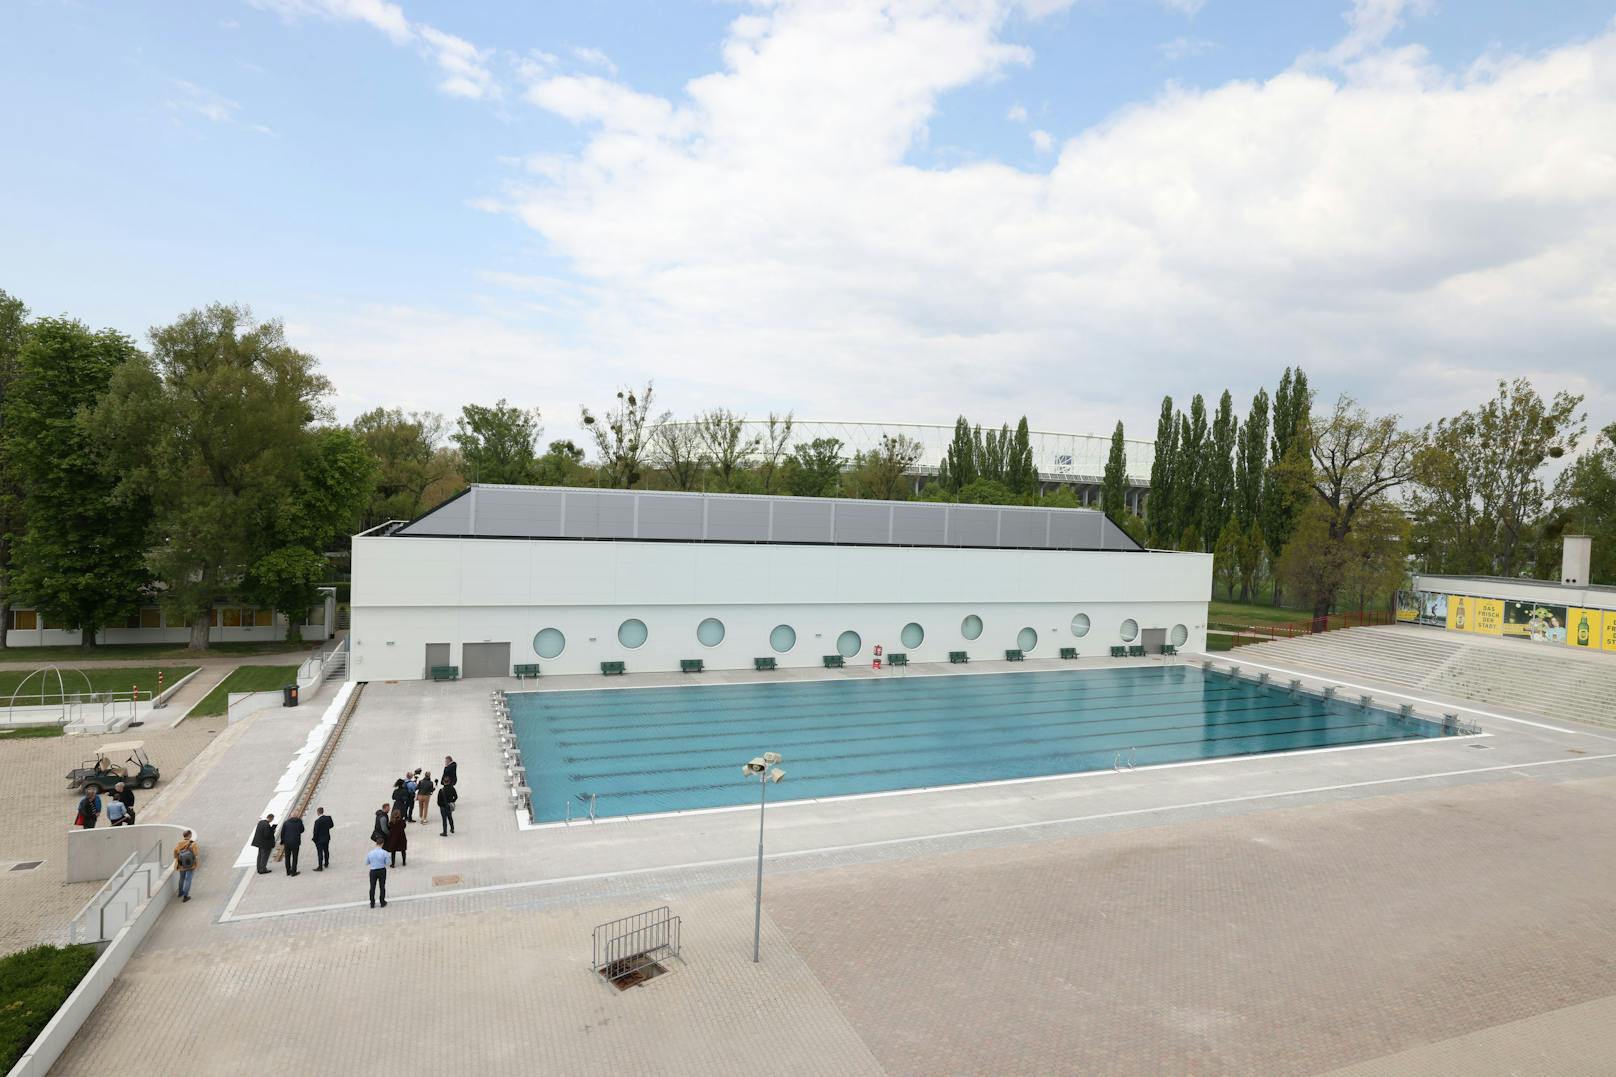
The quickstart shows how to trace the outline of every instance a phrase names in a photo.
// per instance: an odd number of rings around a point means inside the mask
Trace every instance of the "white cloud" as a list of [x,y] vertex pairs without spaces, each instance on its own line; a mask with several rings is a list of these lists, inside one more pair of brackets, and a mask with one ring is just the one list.
[[212,90],[184,80],[175,79],[170,82],[179,93],[168,101],[169,108],[197,115],[214,123],[230,123],[241,109],[239,103]]
[[1205,5],[1206,0],[1159,0],[1162,6],[1170,10],[1178,12],[1191,17],[1195,16]]
[[252,6],[275,12],[290,21],[312,17],[342,22],[358,22],[382,33],[396,46],[414,45],[437,66],[442,76],[437,88],[450,95],[478,99],[499,97],[499,87],[490,66],[491,51],[476,48],[471,42],[427,24],[409,19],[401,6],[388,0],[247,0]]
[[1204,54],[1217,48],[1217,43],[1209,39],[1188,37],[1182,35],[1157,46],[1157,50],[1166,60],[1175,61]]
[[718,69],[670,100],[602,77],[542,75],[529,86],[526,99],[586,128],[586,145],[574,155],[537,157],[496,203],[535,231],[590,287],[571,332],[629,376],[659,376],[672,406],[692,410],[720,396],[740,407],[946,421],[962,410],[985,419],[1028,412],[1037,427],[1108,430],[1119,414],[1146,435],[1155,393],[1232,390],[1246,397],[1288,363],[1304,363],[1317,385],[1423,418],[1474,403],[1494,376],[1540,369],[1547,387],[1587,385],[1615,412],[1616,393],[1604,371],[1616,319],[1616,32],[1533,56],[1494,56],[1471,72],[1438,72],[1421,51],[1382,46],[1410,5],[1363,1],[1353,8],[1337,71],[1307,61],[1262,82],[1236,82],[1204,91],[1172,88],[1063,143],[1047,173],[987,161],[925,168],[910,163],[943,94],[992,79],[1031,58],[1000,35],[1010,6],[990,0],[895,0],[883,11],[816,0],[790,0],[735,20]]
[[1030,137],[1036,150],[1040,153],[1046,154],[1052,151],[1054,144],[1053,138],[1048,131],[1039,129],[1030,132]]
[[572,51],[575,58],[585,65],[600,68],[611,74],[617,74],[617,67],[607,54],[598,49],[590,47],[575,47]]
[[1028,113],[1025,107],[1019,103],[1014,105],[1008,110],[1006,118],[1011,122],[1019,124],[1024,124],[1028,122]]

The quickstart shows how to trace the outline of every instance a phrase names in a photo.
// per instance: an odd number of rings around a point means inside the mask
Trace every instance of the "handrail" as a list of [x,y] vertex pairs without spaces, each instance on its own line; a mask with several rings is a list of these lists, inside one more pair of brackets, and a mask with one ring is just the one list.
[[[162,841],[158,840],[149,848],[131,853],[69,924],[69,942],[80,942],[81,920],[93,910],[97,918],[97,938],[89,941],[103,941],[107,939],[105,911],[119,896],[127,885],[139,874],[146,878],[146,900],[150,900],[155,890],[155,875],[159,874],[162,861]],[[149,864],[156,866],[157,871],[142,871]]]
[[1230,647],[1282,639],[1287,639],[1347,628],[1397,624],[1396,616],[1393,612],[1374,610],[1361,610],[1329,614],[1325,616],[1296,621],[1255,624],[1239,624],[1209,619],[1207,627],[1209,632],[1233,636]]

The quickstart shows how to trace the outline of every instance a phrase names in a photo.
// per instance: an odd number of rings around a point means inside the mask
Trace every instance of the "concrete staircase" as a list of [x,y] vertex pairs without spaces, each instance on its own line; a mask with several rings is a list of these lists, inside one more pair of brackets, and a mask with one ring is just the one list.
[[1578,720],[1616,729],[1616,655],[1577,653],[1562,647],[1509,640],[1473,639],[1439,630],[1409,626],[1380,626],[1342,630],[1242,647],[1229,654],[1229,659],[1294,668],[1353,682],[1364,682],[1472,702],[1481,707],[1554,721]]

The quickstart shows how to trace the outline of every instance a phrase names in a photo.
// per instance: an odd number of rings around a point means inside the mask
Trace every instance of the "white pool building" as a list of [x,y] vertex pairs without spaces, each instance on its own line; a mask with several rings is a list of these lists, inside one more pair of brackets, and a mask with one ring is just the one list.
[[544,487],[476,485],[416,520],[385,525],[354,537],[351,609],[353,677],[370,681],[424,678],[435,667],[454,666],[462,677],[510,677],[517,666],[537,665],[543,674],[600,673],[602,663],[622,663],[627,672],[679,671],[684,661],[700,659],[706,669],[752,669],[759,657],[786,666],[819,666],[838,654],[849,666],[900,651],[911,663],[948,661],[952,652],[965,652],[971,661],[1003,661],[1011,649],[1033,658],[1057,658],[1064,647],[1087,657],[1108,655],[1113,645],[1204,650],[1212,567],[1211,555],[1144,550],[1101,513],[1092,510]]

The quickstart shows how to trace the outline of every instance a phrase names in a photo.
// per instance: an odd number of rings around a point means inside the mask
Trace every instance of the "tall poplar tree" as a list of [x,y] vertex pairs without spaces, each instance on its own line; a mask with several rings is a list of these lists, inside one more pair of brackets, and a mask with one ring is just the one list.
[[1212,424],[1209,449],[1206,461],[1206,499],[1203,508],[1201,532],[1207,542],[1215,542],[1222,538],[1225,524],[1233,517],[1233,504],[1235,488],[1234,457],[1238,431],[1238,421],[1233,414],[1231,393],[1225,389],[1222,395]]
[[1030,433],[1027,419],[1024,415],[1019,421],[1010,443],[1007,455],[1007,474],[1005,483],[1013,493],[1030,498],[1038,492],[1040,481],[1030,442]]
[[1295,531],[1300,514],[1307,504],[1313,477],[1313,464],[1311,456],[1311,396],[1305,373],[1299,368],[1286,368],[1274,397],[1270,461],[1264,481],[1261,527],[1273,560],[1277,562]]
[[939,483],[956,495],[962,487],[975,481],[978,476],[977,465],[977,439],[965,417],[961,414],[956,421],[952,439],[944,454],[939,470]]
[[1174,467],[1177,461],[1177,425],[1171,396],[1163,396],[1154,446],[1147,509],[1148,536],[1152,546],[1163,549],[1173,549],[1178,538],[1175,515]]
[[4,650],[9,621],[11,564],[14,545],[23,528],[22,493],[6,448],[9,431],[4,419],[5,403],[9,398],[16,374],[18,357],[28,329],[28,308],[20,301],[0,288],[0,650]]
[[1114,520],[1120,520],[1126,511],[1126,448],[1123,423],[1119,420],[1114,431],[1104,472],[1101,495],[1102,510]]
[[1190,413],[1179,417],[1179,430],[1174,478],[1176,523],[1182,530],[1176,544],[1179,549],[1204,551],[1206,541],[1215,540],[1216,536],[1204,536],[1201,529],[1208,490],[1209,462],[1206,457],[1209,431],[1204,399],[1200,393],[1192,398]]
[[94,436],[89,414],[106,392],[117,370],[140,355],[132,340],[112,330],[93,331],[77,321],[47,317],[34,323],[18,357],[16,377],[5,404],[5,425],[11,436],[8,452],[24,495],[24,507],[31,524],[17,545],[11,585],[16,597],[82,631],[82,645],[93,647],[99,630],[121,619],[138,604],[139,592],[151,579],[146,568],[145,499],[139,488],[125,488],[120,497],[117,470],[108,464]]
[[1236,438],[1234,513],[1242,528],[1247,531],[1260,517],[1269,433],[1269,398],[1265,389],[1259,389],[1253,398],[1246,420],[1240,427]]

